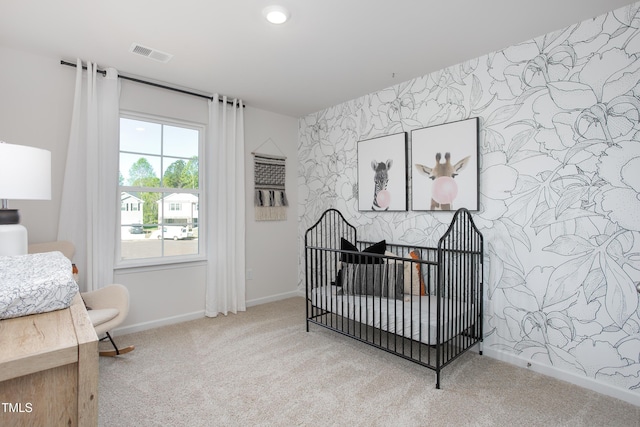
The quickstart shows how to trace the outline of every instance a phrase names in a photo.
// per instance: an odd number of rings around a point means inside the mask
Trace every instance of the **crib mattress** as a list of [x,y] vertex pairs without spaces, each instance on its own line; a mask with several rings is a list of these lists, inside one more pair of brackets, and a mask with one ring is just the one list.
[[60,252],[43,253],[14,256],[0,256],[0,319],[4,319],[52,311],[69,307],[73,298],[78,292],[78,285],[73,279],[71,262]]
[[[337,286],[323,286],[311,290],[312,305],[347,318],[367,325],[430,345],[435,345],[437,341],[437,297],[430,295],[422,296],[412,295],[405,295],[403,300],[360,295],[343,295]],[[440,319],[442,335],[440,341],[445,342],[473,325],[474,306],[455,299],[441,298],[442,303]]]

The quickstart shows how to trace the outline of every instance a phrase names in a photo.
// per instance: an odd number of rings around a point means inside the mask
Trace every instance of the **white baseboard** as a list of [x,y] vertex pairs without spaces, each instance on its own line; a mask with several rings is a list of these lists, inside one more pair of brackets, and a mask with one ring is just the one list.
[[[521,367],[558,379],[619,399],[640,407],[640,394],[604,383],[550,366],[539,364],[534,361],[491,349],[483,345],[483,355]],[[204,310],[185,314],[126,326],[113,331],[112,336],[123,335],[187,321],[199,319],[204,317]],[[305,297],[304,292],[297,290],[267,297],[246,301],[246,306],[250,307],[294,297]],[[478,353],[478,344],[470,350]]]
[[526,369],[530,369],[536,372],[577,385],[594,391],[603,394],[619,399],[640,407],[640,393],[620,388],[598,381],[556,368],[552,366],[539,364],[532,360],[521,358],[517,356],[490,349],[485,345],[483,348],[483,354],[489,357],[509,363]]
[[297,290],[293,291],[274,295],[267,297],[250,300],[246,301],[246,306],[249,307],[277,301],[294,297],[304,296],[305,295]]
[[170,317],[129,325],[115,329],[112,333],[113,336],[123,335],[169,325],[197,319],[205,317],[204,310]]
[[[124,326],[116,329],[112,332],[112,336],[124,335],[169,325],[197,319],[205,317],[205,310],[194,312],[145,322],[142,322],[131,325]],[[291,292],[284,293],[262,298],[246,301],[246,306],[250,307],[294,297],[304,296],[304,294],[296,290]]]

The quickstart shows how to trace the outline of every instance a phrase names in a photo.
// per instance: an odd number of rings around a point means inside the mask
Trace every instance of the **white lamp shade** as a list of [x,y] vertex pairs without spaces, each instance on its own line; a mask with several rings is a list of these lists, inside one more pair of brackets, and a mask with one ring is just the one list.
[[0,142],[0,199],[31,200],[51,200],[51,152],[43,149]]

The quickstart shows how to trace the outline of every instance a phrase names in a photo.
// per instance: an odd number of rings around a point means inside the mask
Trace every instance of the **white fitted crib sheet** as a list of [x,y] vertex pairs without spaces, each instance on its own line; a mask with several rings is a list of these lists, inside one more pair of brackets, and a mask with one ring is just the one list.
[[[403,300],[361,295],[342,295],[340,289],[335,286],[322,286],[312,290],[311,296],[313,305],[338,315],[367,325],[430,345],[437,345],[437,297],[433,295],[420,296],[416,295],[405,295]],[[471,314],[475,311],[473,306],[456,299],[442,298],[440,321],[443,333],[439,341],[444,342],[459,334],[474,323]]]

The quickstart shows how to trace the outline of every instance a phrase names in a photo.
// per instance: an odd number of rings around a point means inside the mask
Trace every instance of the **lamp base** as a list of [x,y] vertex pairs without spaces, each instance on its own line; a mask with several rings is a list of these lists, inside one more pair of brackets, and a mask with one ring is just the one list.
[[0,224],[0,256],[4,256],[23,255],[27,254],[28,246],[28,238],[27,229],[20,224]]
[[0,209],[0,225],[11,224],[19,224],[19,213],[17,209]]

